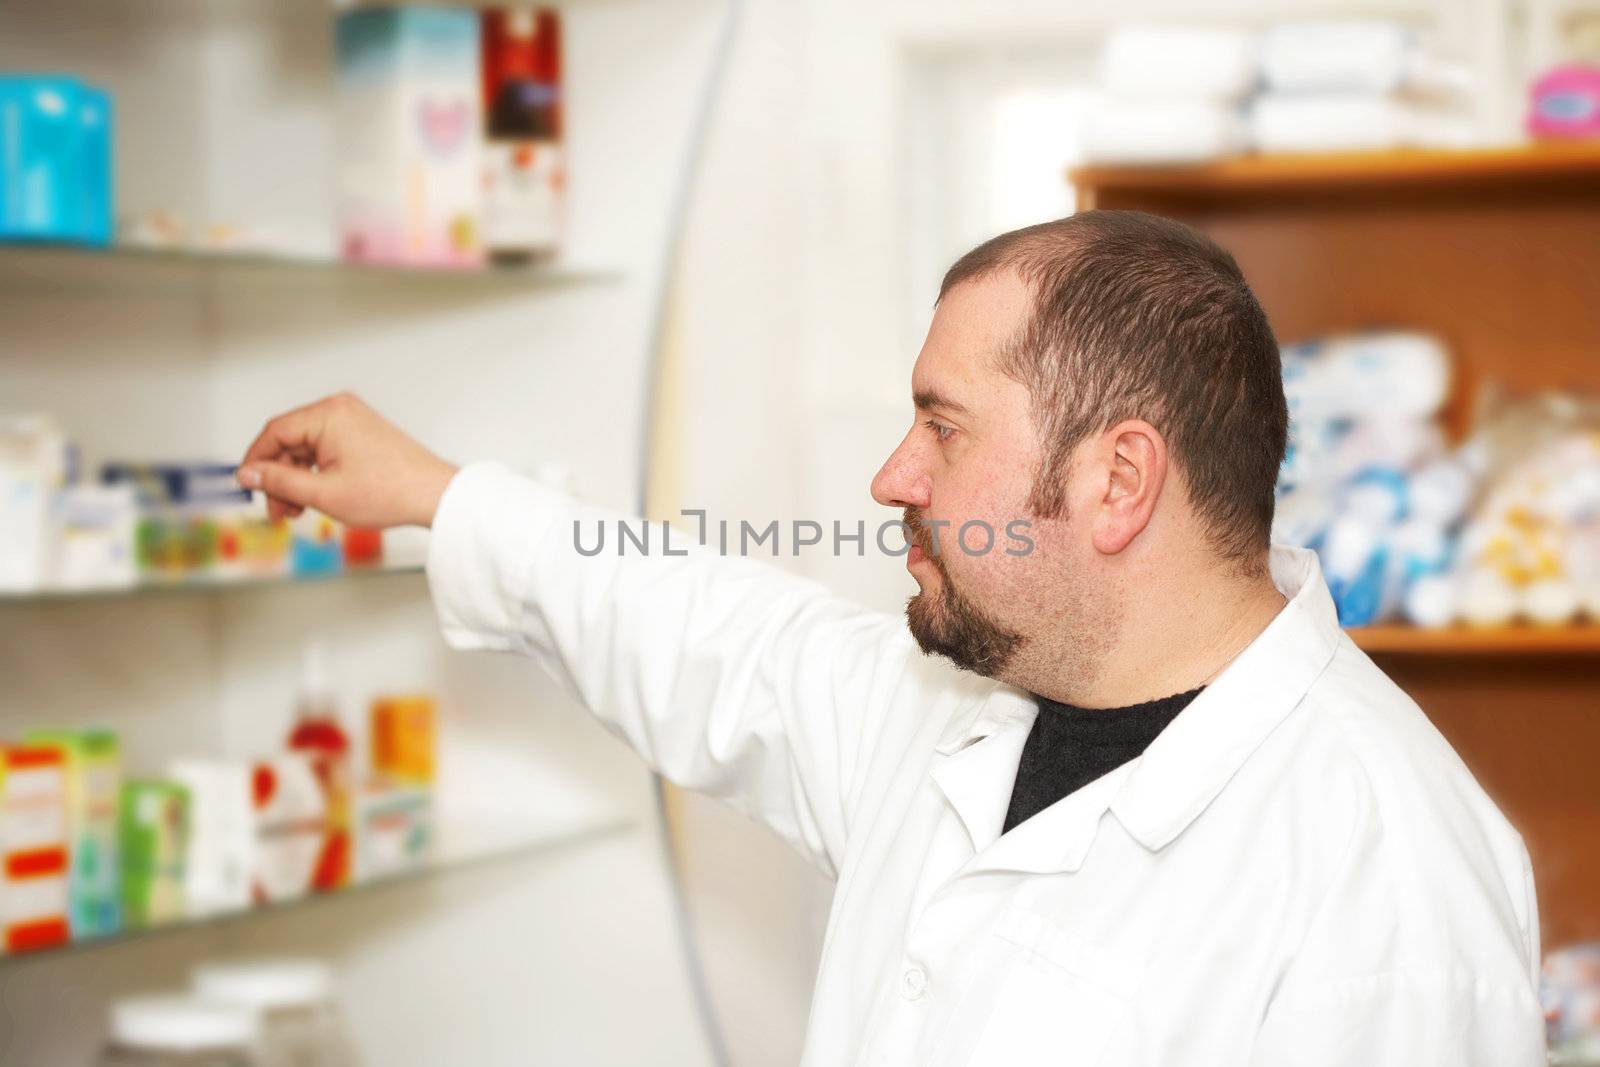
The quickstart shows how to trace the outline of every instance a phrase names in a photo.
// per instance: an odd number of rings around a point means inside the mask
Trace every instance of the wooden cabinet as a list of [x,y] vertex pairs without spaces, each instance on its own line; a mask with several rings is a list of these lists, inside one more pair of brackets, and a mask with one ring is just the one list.
[[[1082,168],[1070,173],[1080,208],[1137,209],[1174,217],[1201,228],[1233,252],[1284,341],[1372,326],[1414,327],[1435,332],[1457,353],[1458,374],[1444,418],[1452,435],[1465,435],[1490,385],[1518,394],[1552,388],[1600,392],[1600,143],[1466,152],[1426,151],[1296,157],[1253,157],[1194,166]],[[1352,631],[1357,642],[1421,704],[1524,836],[1535,866],[1545,947],[1600,937],[1600,624],[1560,629],[1418,630],[1395,625]]]

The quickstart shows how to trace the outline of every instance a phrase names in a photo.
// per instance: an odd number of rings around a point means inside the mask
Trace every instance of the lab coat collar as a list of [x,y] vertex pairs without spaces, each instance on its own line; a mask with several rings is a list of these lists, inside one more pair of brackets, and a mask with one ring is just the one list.
[[996,683],[982,699],[977,700],[952,716],[948,726],[934,747],[940,755],[951,756],[1007,726],[1022,723],[1025,729],[1031,727],[1039,709],[1032,696],[1016,688]]
[[1039,709],[1030,695],[1003,685],[963,715],[957,716],[961,726],[948,731],[937,746],[931,774],[965,826],[976,850],[983,850],[1000,836],[1023,746]]
[[992,850],[984,865],[1026,870],[1077,870],[1092,841],[1099,817],[1109,808],[1131,835],[1153,852],[1166,847],[1202,812],[1273,729],[1295,707],[1331,659],[1342,634],[1315,555],[1303,549],[1273,547],[1269,562],[1274,583],[1289,601],[1262,633],[1176,718],[1139,759],[1112,772],[1000,837],[1023,744],[1039,711],[1031,694],[999,684],[983,699],[955,715],[938,742],[932,775],[962,820],[977,850]]
[[1153,852],[1164,848],[1199,816],[1264,740],[1298,704],[1331,661],[1343,634],[1315,554],[1303,549],[1273,547],[1270,559],[1272,579],[1288,602],[1261,634],[1163,731],[1136,762],[1109,807],[1130,834]]

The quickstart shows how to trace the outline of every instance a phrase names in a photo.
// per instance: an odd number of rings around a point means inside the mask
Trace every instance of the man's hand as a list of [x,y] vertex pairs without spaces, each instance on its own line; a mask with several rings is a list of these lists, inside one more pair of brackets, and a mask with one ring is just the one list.
[[271,517],[294,517],[310,506],[350,526],[373,528],[407,525],[430,526],[439,501],[456,468],[431,453],[350,393],[341,393],[271,419],[246,452],[237,475],[240,485],[266,493]]

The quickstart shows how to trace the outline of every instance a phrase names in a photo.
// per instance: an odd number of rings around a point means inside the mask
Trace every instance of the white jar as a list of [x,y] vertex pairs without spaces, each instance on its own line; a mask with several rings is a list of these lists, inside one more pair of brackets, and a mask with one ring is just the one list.
[[261,1024],[257,1013],[244,1006],[209,1003],[185,995],[158,995],[124,998],[111,1004],[109,1042],[98,1060],[99,1067],[262,1067],[259,1051]]
[[325,963],[307,959],[263,959],[205,964],[196,968],[193,975],[194,993],[203,1000],[238,1006],[259,1013],[262,1030],[260,1050],[263,1067],[352,1067],[357,1060],[336,1002],[333,973]]

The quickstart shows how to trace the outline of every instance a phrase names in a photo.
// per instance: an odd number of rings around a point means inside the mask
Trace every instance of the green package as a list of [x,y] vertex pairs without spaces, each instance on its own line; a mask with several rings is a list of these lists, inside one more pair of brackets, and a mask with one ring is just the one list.
[[122,865],[121,896],[125,926],[129,929],[141,929],[178,921],[184,916],[184,859],[187,845],[190,797],[187,788],[175,782],[159,780],[130,780],[122,786],[119,838]]

